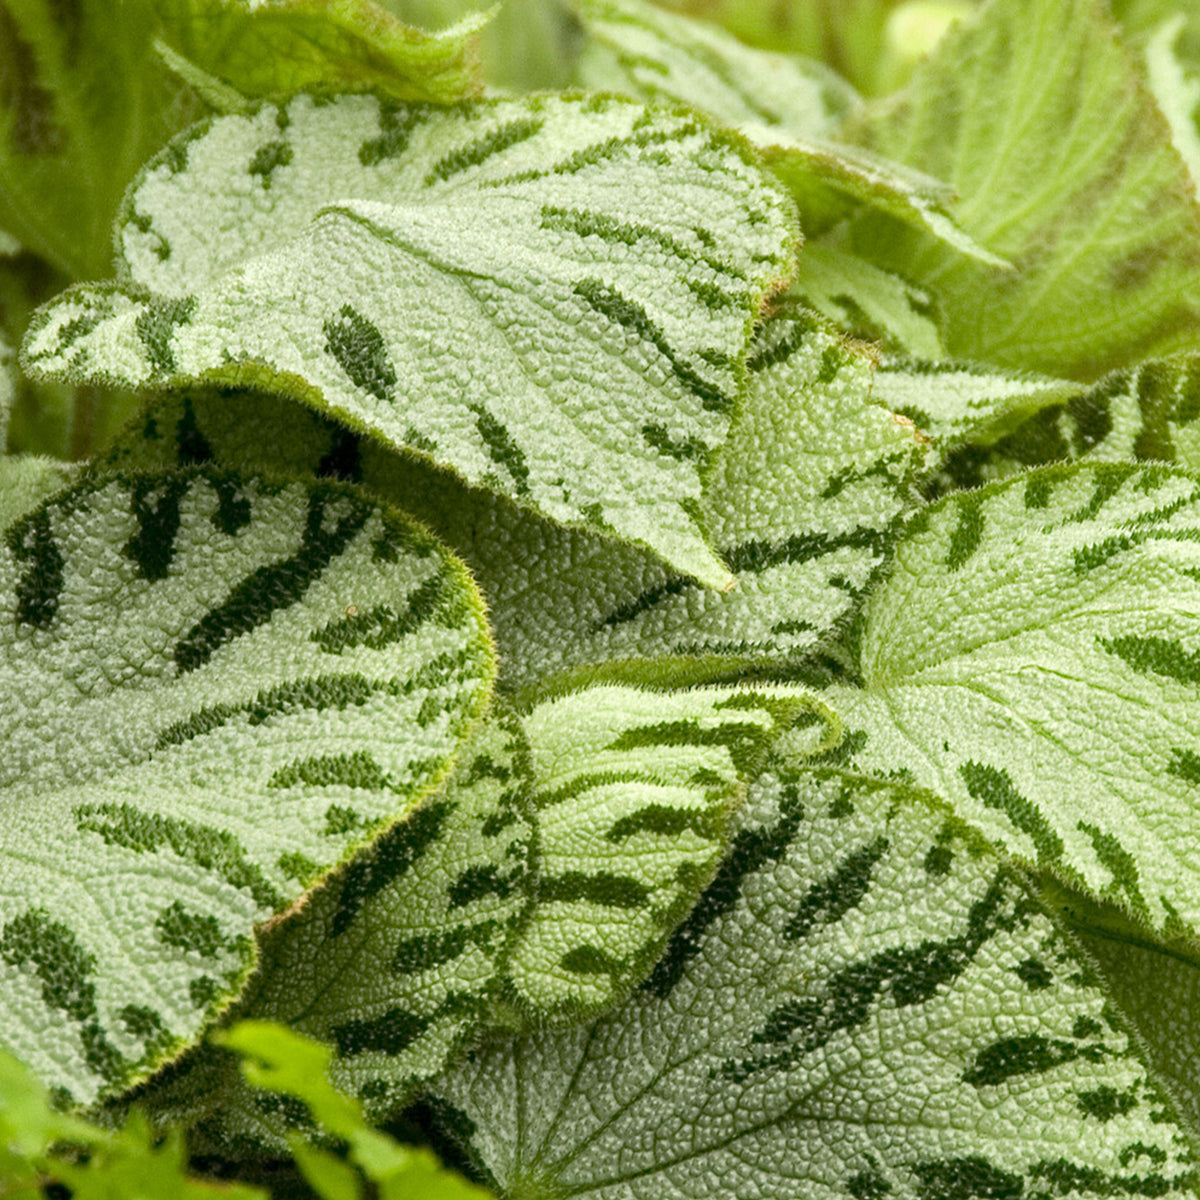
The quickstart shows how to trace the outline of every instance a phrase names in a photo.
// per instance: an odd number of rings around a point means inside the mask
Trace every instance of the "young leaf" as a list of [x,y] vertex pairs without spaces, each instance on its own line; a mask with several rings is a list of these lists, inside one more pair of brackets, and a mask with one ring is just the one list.
[[1090,973],[1017,877],[920,796],[900,786],[833,774],[807,776],[785,763],[758,783],[728,860],[643,989],[618,1010],[592,1025],[499,1042],[482,1049],[434,1084],[435,1109],[505,1196],[586,1196],[623,1200],[668,1196],[825,1200],[844,1197],[932,1198],[1191,1194],[1197,1180],[1192,1149]]
[[962,197],[954,212],[968,234],[1017,268],[1005,274],[971,261],[894,222],[861,217],[854,246],[876,264],[932,289],[941,301],[942,335],[950,356],[1089,380],[1130,361],[1192,347],[1200,334],[1200,216],[1186,168],[1171,144],[1167,127],[1100,0],[992,0],[974,20],[952,28],[902,94],[853,119],[854,132],[864,145],[951,183]]
[[310,885],[375,834],[410,812],[449,771],[453,753],[486,701],[495,667],[480,600],[464,569],[426,532],[341,484],[264,483],[214,471],[92,479],[42,504],[7,529],[0,555],[0,726],[6,753],[0,773],[0,856],[5,884],[0,901],[0,1040],[44,1078],[83,1104],[138,1080],[192,1039],[238,991],[255,959],[252,928],[289,909]]
[[1120,904],[1155,928],[1200,922],[1200,867],[1191,848],[1200,757],[1198,582],[1200,578],[1200,481],[1164,466],[1110,465],[1046,468],[976,492],[953,495],[919,514],[897,545],[890,573],[866,603],[858,653],[862,688],[836,687],[826,695],[850,729],[844,753],[856,768],[881,773],[900,771],[952,801],[958,813],[1010,850]]
[[787,281],[797,234],[791,202],[752,163],[741,143],[684,112],[654,111],[612,98],[544,97],[443,108],[383,104],[371,96],[342,96],[325,102],[302,94],[289,103],[202,124],[151,164],[130,195],[119,237],[131,288],[76,290],[43,311],[25,343],[31,370],[136,386],[162,386],[203,379],[280,389],[395,447],[408,447],[547,516],[639,542],[710,586],[727,587],[733,579],[708,546],[694,515],[704,464],[727,435],[752,325],[768,295]]
[[[266,1022],[244,1021],[219,1037],[220,1042],[244,1054],[243,1074],[254,1087],[278,1092],[305,1105],[324,1129],[347,1144],[350,1158],[378,1188],[382,1200],[487,1200],[488,1193],[444,1169],[430,1151],[401,1146],[367,1124],[358,1104],[332,1087],[327,1077],[330,1054],[329,1048],[277,1025]],[[330,1192],[321,1194],[335,1200]]]
[[232,85],[241,95],[259,97],[319,86],[344,90],[371,89],[404,100],[451,102],[481,91],[478,64],[478,36],[489,16],[478,12],[437,33],[429,33],[402,22],[373,0],[279,0],[251,5],[230,0],[150,0],[163,24],[165,41],[203,69]]

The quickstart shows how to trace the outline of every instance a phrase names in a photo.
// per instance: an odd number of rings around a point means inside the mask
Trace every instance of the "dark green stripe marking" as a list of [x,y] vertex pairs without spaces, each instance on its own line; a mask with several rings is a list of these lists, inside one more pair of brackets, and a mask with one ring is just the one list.
[[255,153],[249,165],[249,175],[261,177],[264,190],[270,189],[274,172],[292,161],[294,154],[292,146],[287,141],[277,140],[262,145]]
[[272,788],[286,788],[298,786],[323,787],[335,786],[378,791],[388,788],[388,777],[368,752],[361,750],[350,753],[312,756],[297,760],[275,771],[266,785]]
[[641,305],[624,297],[620,292],[597,279],[591,278],[579,281],[573,289],[590,307],[602,316],[632,333],[644,343],[653,347],[667,362],[680,385],[697,397],[705,410],[725,414],[730,413],[734,406],[734,398],[726,395],[715,385],[702,378],[693,368],[678,357],[662,330],[649,316]]
[[819,924],[833,924],[859,905],[870,890],[873,870],[887,851],[889,844],[886,838],[881,837],[849,855],[828,879],[813,884],[798,905],[796,911],[784,931],[784,936],[790,940],[796,940],[806,936]]
[[84,950],[66,924],[53,920],[44,909],[31,909],[10,921],[0,936],[0,958],[19,969],[31,964],[41,985],[41,998],[47,1007],[62,1013],[77,1023],[85,1061],[92,1071],[110,1083],[122,1078],[130,1065],[109,1042],[98,1020],[95,985],[92,978],[96,967],[95,956]]
[[382,102],[379,120],[382,132],[378,137],[364,141],[359,149],[358,157],[361,164],[369,167],[399,156],[407,147],[412,131],[423,119],[420,109]]
[[420,1014],[395,1006],[379,1017],[368,1020],[351,1020],[335,1026],[331,1031],[339,1056],[346,1058],[370,1051],[380,1052],[390,1055],[399,1055],[416,1041],[432,1023],[434,1016]]
[[420,808],[404,821],[392,826],[370,847],[351,862],[342,877],[337,906],[330,928],[330,937],[338,937],[349,929],[363,905],[383,890],[408,873],[440,835],[452,808],[448,801],[443,800]]
[[342,306],[336,318],[327,318],[322,326],[326,341],[325,349],[333,357],[355,386],[382,401],[390,401],[398,379],[389,357],[384,337],[378,327],[348,304]]
[[154,370],[163,375],[169,375],[175,371],[176,364],[172,342],[176,328],[189,322],[197,304],[195,295],[179,298],[161,298],[147,301],[135,321],[135,331],[143,346]]
[[470,946],[478,946],[486,949],[504,927],[497,920],[487,920],[474,925],[463,925],[449,932],[415,937],[400,942],[394,952],[390,968],[396,975],[405,976],[415,974],[441,966],[457,958]]
[[354,673],[322,676],[279,685],[262,691],[253,699],[239,703],[208,706],[162,730],[156,739],[155,750],[162,750],[210,733],[240,716],[246,716],[249,726],[256,726],[274,718],[290,716],[305,711],[341,710],[347,707],[364,705],[383,690],[392,693],[395,686]]
[[193,482],[185,477],[165,480],[151,477],[138,479],[134,485],[131,500],[132,512],[139,527],[122,548],[123,555],[132,562],[142,578],[153,582],[164,579],[174,558],[175,544],[181,522],[181,502]]
[[509,122],[496,128],[479,138],[448,154],[434,164],[424,179],[427,186],[446,181],[455,175],[482,164],[492,157],[535,136],[545,123],[543,119],[526,117]]
[[1188,684],[1200,683],[1200,653],[1185,651],[1179,641],[1156,637],[1125,636],[1112,639],[1097,638],[1097,643],[1109,652],[1119,657],[1137,672],[1149,675],[1157,675]]
[[649,804],[635,812],[619,818],[604,835],[607,842],[618,843],[641,833],[649,833],[674,839],[687,830],[706,840],[714,840],[720,836],[728,819],[725,811],[674,807],[660,804]]
[[[1044,1160],[1034,1165],[1029,1172],[1030,1180],[1042,1180],[1057,1196],[1080,1195],[1103,1197],[1137,1196],[1142,1197],[1160,1197],[1173,1193],[1193,1194],[1198,1181],[1196,1170],[1182,1173],[1171,1181],[1158,1174],[1120,1176],[1070,1162],[1061,1158],[1056,1160]],[[1030,1200],[1044,1193],[1043,1189],[1030,1192]]]
[[999,931],[1012,928],[1024,916],[1020,902],[1009,904],[1007,881],[998,877],[985,896],[972,904],[963,934],[940,941],[927,940],[916,946],[887,950],[837,973],[829,982],[823,995],[789,1001],[776,1009],[761,1030],[751,1038],[751,1045],[783,1047],[770,1053],[725,1063],[720,1070],[727,1076],[740,1082],[762,1071],[788,1070],[808,1054],[821,1049],[838,1034],[864,1024],[878,1005],[881,992],[889,989],[894,1005],[902,1008],[927,1002],[966,971],[981,947]]
[[730,851],[721,864],[716,876],[688,916],[676,930],[659,961],[642,987],[658,998],[666,998],[682,978],[691,960],[699,952],[708,928],[735,905],[740,895],[744,881],[752,874],[781,861],[798,830],[804,813],[793,791],[785,793],[780,821],[768,828],[742,830],[734,838]]
[[64,573],[65,561],[52,532],[48,510],[42,507],[12,524],[6,535],[6,543],[16,562],[27,564],[16,584],[16,620],[18,624],[42,630],[49,630],[57,613],[65,585]]
[[663,600],[700,586],[694,579],[676,576],[672,577],[640,594],[638,597],[615,610],[593,626],[593,632],[599,632],[605,628],[617,626],[636,619],[642,613],[654,607]]
[[1168,773],[1194,785],[1200,785],[1200,755],[1193,751],[1182,748],[1175,748],[1173,752],[1174,756],[1167,766]]
[[1077,1106],[1083,1115],[1094,1118],[1101,1123],[1106,1123],[1119,1115],[1125,1115],[1138,1107],[1139,1101],[1137,1084],[1127,1092],[1119,1092],[1107,1084],[1096,1089],[1080,1092],[1076,1100]]
[[642,768],[630,768],[622,770],[610,769],[579,774],[560,787],[549,791],[538,791],[534,797],[534,804],[539,810],[544,809],[569,801],[594,788],[615,784],[633,783],[638,784],[655,783],[653,776]]
[[1104,889],[1105,893],[1112,891],[1123,893],[1130,907],[1149,921],[1149,910],[1141,890],[1140,875],[1135,858],[1121,846],[1116,837],[1094,824],[1080,820],[1077,825],[1077,829],[1087,834],[1091,840],[1099,861],[1113,876],[1112,883]]
[[212,515],[212,524],[219,532],[227,536],[235,536],[250,523],[252,514],[250,501],[243,491],[241,483],[236,477],[218,476],[209,480],[217,495],[218,505],[217,512]]
[[491,895],[504,900],[518,887],[523,876],[518,870],[506,875],[493,865],[477,865],[464,870],[447,891],[447,900],[451,908],[463,907]]
[[277,910],[283,906],[283,899],[266,878],[258,866],[249,860],[240,842],[230,833],[179,819],[144,812],[128,804],[103,803],[98,805],[81,805],[74,810],[77,828],[82,832],[95,832],[109,845],[117,845],[141,855],[167,846],[176,854],[202,868],[215,873],[232,886],[247,891],[260,907]]
[[985,494],[981,492],[969,494],[959,500],[957,506],[958,522],[951,536],[945,564],[951,571],[958,570],[974,555],[982,541],[984,525],[984,519],[982,510]]
[[688,461],[701,458],[707,453],[709,448],[702,439],[692,436],[686,436],[677,440],[673,438],[670,429],[663,423],[647,423],[642,426],[641,433],[646,444],[663,455],[679,461]]
[[659,722],[626,730],[605,747],[606,750],[625,751],[663,746],[726,747],[738,773],[744,774],[749,771],[774,731],[758,723],[729,722],[710,728],[703,728],[695,718],[688,720]]
[[471,409],[476,415],[476,427],[490,458],[511,477],[517,495],[529,495],[529,468],[526,456],[506,426],[481,406],[472,405]]
[[621,909],[637,909],[645,906],[651,894],[650,889],[632,877],[604,872],[590,873],[571,871],[558,876],[543,877],[538,886],[537,899],[539,903],[580,902]]
[[310,640],[318,644],[325,653],[339,654],[348,649],[364,647],[373,650],[380,650],[415,632],[427,621],[434,617],[446,595],[446,576],[438,574],[425,581],[410,594],[403,610],[399,614],[389,605],[376,606],[367,611],[333,621],[310,635]]
[[225,602],[208,613],[174,647],[174,658],[179,674],[202,667],[218,649],[233,639],[251,632],[268,622],[275,613],[286,609],[301,600],[309,588],[361,530],[371,513],[369,505],[350,499],[350,513],[340,519],[332,530],[323,529],[330,493],[314,489],[309,496],[306,530],[299,550],[291,557],[254,571],[232,590]]
[[834,535],[818,532],[795,534],[779,542],[756,539],[722,550],[722,556],[735,574],[757,573],[779,565],[806,563],[845,548],[868,550],[881,555],[888,541],[887,532],[864,526],[860,526],[843,534]]
[[[743,279],[726,260],[694,250],[662,230],[639,223],[619,221],[608,215],[545,205],[541,211],[540,226],[545,230],[571,232],[581,237],[595,237],[607,242],[632,247],[641,242],[650,242],[690,266],[702,264],[737,281]],[[716,293],[720,307],[744,302],[741,297],[724,292],[709,282],[707,287]]]
[[917,1177],[919,1200],[1018,1200],[1025,1195],[1023,1176],[1001,1170],[980,1156],[965,1157],[914,1164],[913,1170]]
[[1101,1043],[1081,1046],[1074,1042],[1052,1039],[1038,1034],[999,1039],[978,1052],[971,1066],[963,1073],[962,1080],[976,1087],[997,1086],[1015,1077],[1042,1074],[1064,1064],[1081,1059],[1094,1063],[1102,1062],[1109,1052]]
[[1034,844],[1040,860],[1055,862],[1062,858],[1063,844],[1060,837],[1035,804],[1017,790],[1006,770],[971,761],[959,765],[959,772],[971,796],[989,808],[1004,812],[1016,826],[1030,837]]
[[563,969],[575,974],[590,976],[616,976],[628,970],[630,963],[589,944],[575,947],[560,957],[559,964]]
[[188,911],[181,902],[176,901],[162,911],[154,923],[158,938],[164,945],[187,952],[210,958],[217,957],[229,950],[236,948],[224,935],[216,918],[209,914],[201,914]]

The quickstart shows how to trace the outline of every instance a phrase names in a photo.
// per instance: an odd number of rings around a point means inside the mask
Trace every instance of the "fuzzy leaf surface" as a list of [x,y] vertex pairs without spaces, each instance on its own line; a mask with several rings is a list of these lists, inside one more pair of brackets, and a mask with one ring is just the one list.
[[150,165],[131,194],[119,237],[130,289],[78,289],[44,310],[26,341],[27,366],[36,372],[146,387],[205,380],[281,389],[391,446],[409,448],[548,517],[640,543],[710,586],[727,587],[733,579],[706,542],[694,515],[704,467],[727,436],[753,323],[767,296],[787,282],[798,233],[790,200],[754,165],[742,143],[685,112],[655,111],[618,99],[545,96],[442,108],[385,104],[370,96],[342,96],[325,103],[303,94],[287,103],[202,124]]
[[505,1196],[580,1196],[606,1200],[888,1198],[1158,1195],[1192,1194],[1196,1174],[1187,1140],[1108,1007],[1104,993],[1018,877],[908,788],[846,776],[803,774],[785,761],[756,784],[728,860],[643,989],[598,1023],[490,1044],[434,1084],[435,1110]]
[[1004,273],[976,264],[893,222],[863,222],[854,244],[872,261],[932,290],[941,300],[942,333],[949,356],[1089,380],[1130,361],[1190,348],[1200,332],[1200,216],[1189,176],[1131,52],[1118,40],[1116,26],[1099,0],[1068,4],[1053,0],[997,0],[949,32],[903,93],[862,114],[854,134],[868,147],[949,182],[962,198],[953,211],[967,233],[1016,268]]
[[859,650],[860,688],[836,687],[827,696],[850,730],[843,752],[856,769],[882,773],[899,770],[952,802],[959,814],[1009,850],[1123,906],[1157,929],[1200,923],[1200,868],[1193,849],[1195,798],[1200,779],[1199,667],[1200,485],[1195,476],[1160,465],[1108,464],[1042,469],[973,493],[953,495],[921,513],[898,542],[890,572],[865,605]]
[[467,489],[277,399],[209,394],[170,397],[116,448],[113,463],[155,469],[207,458],[229,465],[252,464],[275,471],[340,472],[365,483],[434,528],[465,557],[487,598],[500,646],[505,682],[517,688],[573,666],[632,657],[694,655],[743,660],[750,656],[795,657],[810,649],[849,615],[858,593],[882,558],[889,531],[909,506],[908,484],[927,454],[913,430],[871,402],[871,361],[804,309],[789,303],[760,330],[752,347],[742,412],[706,484],[700,512],[718,550],[739,576],[739,587],[725,594],[704,589],[645,552],[581,530],[561,528],[481,489]]
[[0,727],[6,751],[0,781],[0,1000],[3,1046],[83,1104],[137,1080],[194,1038],[239,990],[256,958],[252,930],[289,909],[312,883],[415,806],[449,772],[453,754],[487,699],[495,668],[481,603],[464,569],[427,532],[342,484],[264,483],[217,471],[88,480],[29,512],[5,531],[0,565]]

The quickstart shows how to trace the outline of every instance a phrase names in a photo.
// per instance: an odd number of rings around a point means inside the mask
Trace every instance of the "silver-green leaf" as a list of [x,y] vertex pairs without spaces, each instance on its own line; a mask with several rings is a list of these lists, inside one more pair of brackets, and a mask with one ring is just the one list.
[[850,729],[843,752],[855,768],[880,773],[899,771],[950,800],[961,815],[1009,850],[1116,902],[1155,928],[1200,923],[1200,866],[1192,849],[1200,754],[1200,479],[1162,465],[1102,464],[1040,469],[972,493],[955,494],[919,514],[897,544],[889,573],[872,594],[864,611],[857,658],[862,687],[838,686],[827,695]]
[[730,587],[733,577],[709,547],[694,514],[706,462],[724,441],[737,403],[748,340],[766,298],[790,278],[799,229],[790,199],[753,161],[748,146],[695,115],[606,98],[549,96],[443,107],[395,105],[364,95],[323,99],[301,94],[286,104],[202,123],[150,163],[129,195],[118,236],[126,287],[76,289],[42,311],[24,344],[30,371],[148,388],[205,380],[279,389],[394,447],[411,449],[550,518],[640,543],[710,586]]
[[479,596],[464,568],[425,531],[343,484],[266,483],[225,472],[192,472],[89,480],[31,510],[7,529],[0,552],[0,728],[6,752],[0,772],[0,1002],[3,1046],[81,1103],[133,1083],[194,1039],[239,990],[255,961],[254,929],[288,911],[313,883],[416,806],[449,773],[455,751],[487,699],[496,667]]
[[1196,1171],[1191,1146],[1089,969],[1016,875],[926,800],[904,787],[835,774],[805,775],[785,760],[758,783],[729,858],[642,991],[596,1024],[491,1043],[434,1083],[432,1108],[505,1197],[580,1196],[594,1200],[843,1199],[1154,1195],[1194,1194]]

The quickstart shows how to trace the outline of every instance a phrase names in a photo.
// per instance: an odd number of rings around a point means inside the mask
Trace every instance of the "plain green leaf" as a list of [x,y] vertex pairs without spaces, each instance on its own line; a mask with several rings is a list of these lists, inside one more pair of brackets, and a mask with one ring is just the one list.
[[173,49],[246,96],[259,97],[315,87],[345,90],[372,90],[401,99],[449,103],[481,91],[478,38],[488,16],[479,12],[435,33],[418,29],[397,19],[375,0],[278,0],[249,4],[242,0],[150,0],[163,24],[163,37]]
[[302,94],[288,104],[202,124],[149,166],[128,199],[119,237],[130,288],[75,290],[43,311],[26,341],[26,366],[36,374],[149,387],[204,380],[281,389],[394,447],[408,447],[547,516],[641,543],[710,586],[729,587],[733,579],[706,543],[694,514],[705,464],[727,435],[752,326],[767,296],[787,283],[797,234],[791,202],[751,161],[743,144],[684,112],[656,111],[613,98],[545,97],[444,108],[398,106],[367,96],[343,96],[326,103]]
[[1045,468],[972,493],[954,494],[918,515],[897,544],[890,570],[865,604],[857,654],[862,687],[838,686],[825,693],[850,730],[844,752],[855,768],[876,773],[899,772],[949,799],[958,813],[1007,849],[1116,902],[1156,929],[1200,923],[1200,864],[1192,850],[1196,791],[1200,776],[1200,723],[1197,615],[1200,611],[1200,480],[1167,466],[1107,465]]
[[252,929],[289,909],[318,877],[417,805],[447,775],[457,746],[486,703],[495,666],[479,596],[464,569],[426,532],[343,485],[257,482],[219,471],[93,479],[53,498],[8,528],[0,555],[0,717],[5,753],[0,783],[4,830],[0,840],[0,1006],[7,1015],[0,1039],[44,1079],[85,1103],[137,1080],[194,1038],[240,989],[255,960]]
[[489,1044],[433,1085],[437,1112],[506,1196],[531,1200],[564,1196],[617,1200],[758,1198],[762,1200],[927,1199],[1190,1194],[1197,1178],[1191,1147],[1089,971],[1017,876],[921,796],[896,785],[835,774],[807,775],[785,760],[757,784],[729,858],[643,989],[618,1010],[593,1024]]
[[864,145],[951,183],[961,196],[954,215],[972,238],[1013,264],[1014,272],[999,272],[971,262],[896,223],[860,217],[854,247],[872,261],[936,293],[943,339],[949,356],[1072,378],[1094,379],[1115,366],[1196,346],[1200,331],[1200,216],[1190,178],[1134,59],[1100,0],[991,0],[976,20],[955,26],[903,92],[854,117],[852,132]]
[[151,49],[155,26],[151,0],[124,0],[117,15],[110,0],[83,0],[65,5],[46,0],[7,0],[0,8],[0,173],[0,227],[65,274],[76,279],[108,275],[112,261],[111,226],[123,191],[145,159],[204,110],[164,69]]

